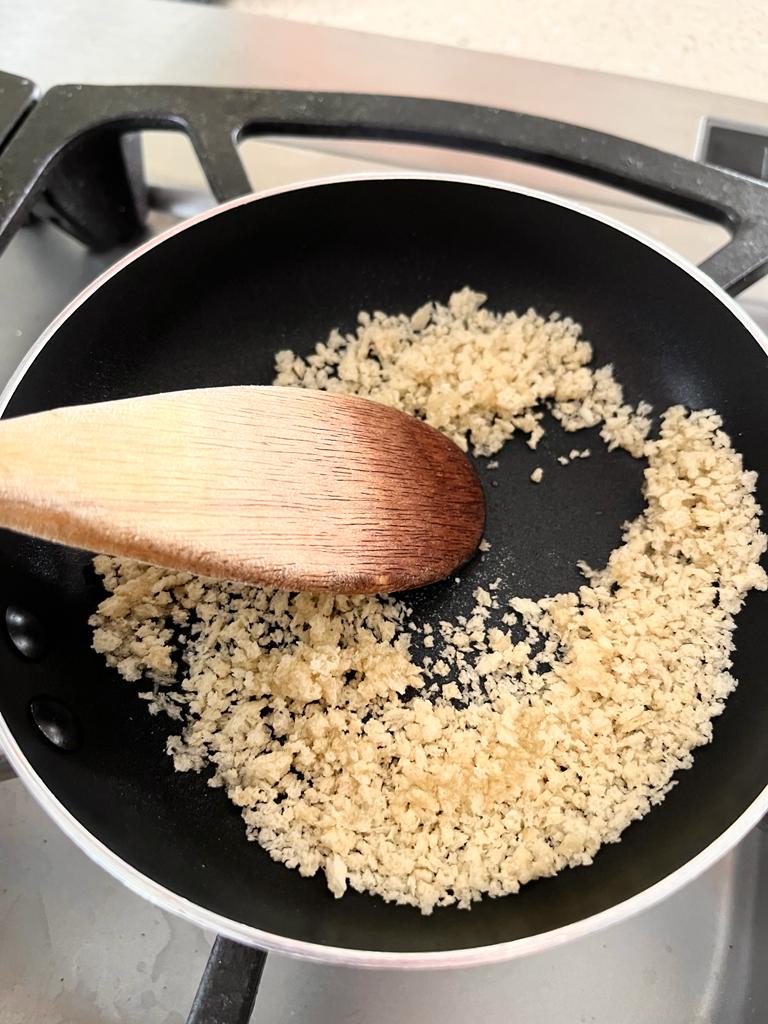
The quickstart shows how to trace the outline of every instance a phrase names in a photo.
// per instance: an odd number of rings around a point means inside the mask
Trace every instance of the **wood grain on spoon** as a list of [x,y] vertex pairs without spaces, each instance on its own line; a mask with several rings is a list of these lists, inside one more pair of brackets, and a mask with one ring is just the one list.
[[277,585],[288,589],[367,593],[411,588],[444,578],[472,555],[483,533],[485,508],[482,489],[472,467],[460,449],[434,429],[405,414],[364,399],[299,389],[243,386],[188,391],[54,410],[0,422],[0,526],[70,545],[224,579]]

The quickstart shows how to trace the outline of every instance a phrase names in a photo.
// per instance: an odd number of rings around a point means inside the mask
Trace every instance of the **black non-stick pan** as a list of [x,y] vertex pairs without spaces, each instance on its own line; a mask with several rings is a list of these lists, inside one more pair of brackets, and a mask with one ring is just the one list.
[[[654,243],[560,200],[484,181],[393,175],[315,184],[237,200],[139,249],[90,287],[47,331],[4,394],[4,417],[68,405],[204,386],[270,383],[276,351],[287,346],[305,354],[335,326],[351,331],[358,310],[412,311],[429,299],[443,300],[464,284],[486,292],[490,309],[559,311],[581,321],[599,364],[611,362],[629,400],[647,399],[659,411],[675,403],[718,409],[748,468],[759,471],[759,503],[768,508],[768,359],[762,334],[713,279]],[[103,595],[88,554],[0,532],[0,601],[10,627],[0,649],[2,740],[17,771],[56,820],[89,854],[138,892],[165,907],[246,944],[340,962],[411,966],[469,964],[534,951],[618,919],[674,890],[728,850],[768,810],[768,698],[765,629],[768,595],[752,593],[738,619],[734,672],[740,684],[715,724],[714,742],[700,750],[664,802],[599,853],[593,864],[528,884],[516,896],[484,900],[471,910],[439,909],[430,917],[353,892],[335,901],[321,877],[302,878],[247,841],[239,811],[201,776],[175,773],[164,749],[170,722],[149,715],[134,693],[90,648],[89,615]],[[579,585],[577,559],[599,566],[619,540],[621,524],[641,510],[642,463],[592,442],[592,457],[532,488],[527,477],[542,458],[514,439],[499,455],[498,487],[487,486],[489,555],[466,569],[461,585],[440,584],[412,596],[417,616],[446,618],[469,606],[478,580],[513,574],[516,593],[536,597]],[[758,272],[760,260],[745,229],[738,246],[712,261],[708,268],[733,290]],[[563,439],[553,425],[542,446],[562,451]],[[722,171],[724,197],[739,179]]]

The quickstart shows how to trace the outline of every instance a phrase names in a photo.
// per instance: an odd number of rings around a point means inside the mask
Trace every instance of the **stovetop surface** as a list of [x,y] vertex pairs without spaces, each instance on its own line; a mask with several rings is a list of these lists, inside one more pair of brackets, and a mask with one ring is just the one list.
[[[97,0],[63,0],[29,5],[21,0],[0,0],[0,68],[30,77],[44,87],[70,81],[112,83],[142,82],[260,86],[389,92],[476,101],[569,120],[692,156],[704,116],[768,126],[768,105],[539,63],[294,24],[179,3],[112,0],[107,17]],[[548,953],[493,968],[407,974],[334,968],[269,957],[253,1020],[330,1022],[461,1021],[603,1024],[727,1024],[768,1017],[768,983],[760,966],[768,948],[768,840],[755,831],[734,853],[674,897],[622,925]],[[185,1020],[212,938],[135,897],[96,867],[53,826],[16,781],[0,785],[0,1024],[134,1022],[177,1024]],[[247,140],[241,150],[254,190],[326,175],[387,168],[431,169],[499,178],[566,195],[628,223],[698,261],[725,240],[721,228],[591,183],[499,159],[389,144]],[[0,261],[0,383],[4,382],[50,319],[120,252],[96,256],[48,225],[22,230]],[[185,137],[149,132],[143,139],[145,166],[155,205],[149,224],[152,234],[213,203]],[[752,315],[768,329],[768,284],[758,283],[741,297]]]

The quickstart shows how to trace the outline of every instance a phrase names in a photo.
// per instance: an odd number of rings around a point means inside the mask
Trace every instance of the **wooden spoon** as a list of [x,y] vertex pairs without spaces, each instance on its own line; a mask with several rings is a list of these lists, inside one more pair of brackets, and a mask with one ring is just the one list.
[[48,411],[0,422],[0,526],[70,545],[224,579],[276,585],[285,589],[367,593],[413,588],[445,577],[472,555],[483,533],[485,509],[482,488],[468,460],[457,446],[423,422],[370,400],[301,389],[241,386],[186,391]]

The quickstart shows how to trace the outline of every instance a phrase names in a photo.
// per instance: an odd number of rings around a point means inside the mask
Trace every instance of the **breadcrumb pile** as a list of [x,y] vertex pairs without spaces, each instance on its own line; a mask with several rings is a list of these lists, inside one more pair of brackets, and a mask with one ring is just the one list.
[[411,316],[359,313],[357,333],[344,337],[336,330],[305,360],[288,350],[278,353],[275,384],[301,386],[364,396],[419,417],[451,438],[461,448],[485,457],[496,453],[516,430],[528,434],[528,446],[535,449],[544,432],[541,421],[547,408],[568,432],[602,424],[601,435],[610,449],[621,447],[640,458],[650,427],[650,406],[643,402],[636,409],[624,403],[622,391],[609,366],[591,370],[592,346],[581,338],[581,326],[557,315],[545,319],[531,309],[521,316],[513,312],[497,314],[482,308],[486,295],[465,288],[451,296],[447,306],[428,302]]
[[361,314],[355,336],[333,335],[306,359],[279,353],[277,382],[359,393],[418,415],[477,453],[492,455],[518,429],[535,448],[545,406],[569,430],[600,424],[604,441],[646,458],[643,513],[625,527],[622,540],[601,570],[580,564],[586,583],[576,591],[534,601],[515,594],[501,578],[475,590],[472,614],[449,621],[417,623],[405,599],[290,593],[220,582],[100,555],[94,562],[109,594],[92,618],[94,646],[127,681],[149,680],[148,707],[180,722],[167,747],[178,771],[210,771],[209,785],[223,787],[242,812],[248,835],[278,860],[308,876],[322,869],[336,897],[349,887],[430,912],[436,907],[514,893],[527,881],[590,862],[598,850],[665,797],[676,771],[692,764],[692,749],[712,739],[712,720],[737,682],[730,673],[734,618],[750,588],[766,589],[768,582],[758,560],[767,547],[753,493],[757,475],[745,470],[714,412],[671,407],[662,415],[657,439],[649,440],[649,406],[628,407],[609,367],[590,370],[591,348],[569,320],[485,312],[482,296],[464,289],[445,306],[426,305],[412,317]]

